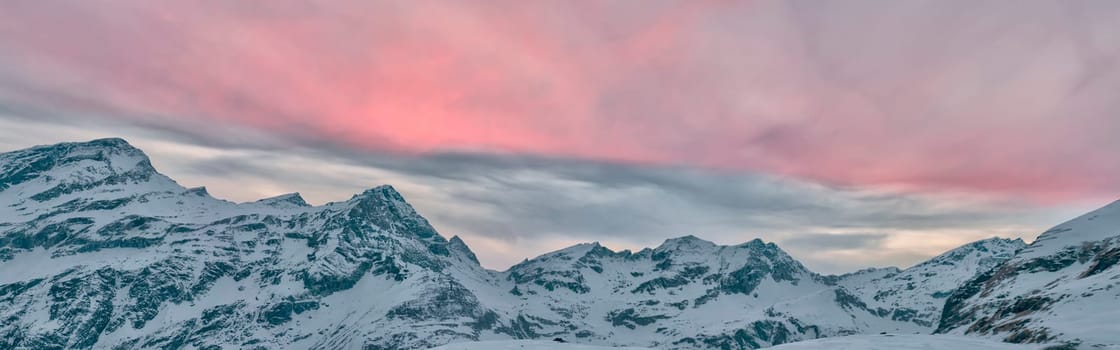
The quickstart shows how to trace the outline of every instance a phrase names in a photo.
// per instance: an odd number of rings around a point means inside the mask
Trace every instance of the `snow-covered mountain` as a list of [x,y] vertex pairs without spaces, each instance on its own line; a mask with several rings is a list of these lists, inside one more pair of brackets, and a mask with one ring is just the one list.
[[41,147],[0,155],[0,231],[0,335],[0,348],[135,348],[197,346],[223,344],[235,347],[357,347],[367,344],[384,345],[438,343],[461,337],[474,337],[489,327],[487,312],[463,285],[497,278],[480,268],[458,241],[446,241],[389,186],[370,189],[346,201],[310,208],[295,194],[240,205],[212,198],[201,188],[187,189],[155,171],[143,153],[117,138]]
[[997,268],[980,275],[965,284],[952,295],[946,304],[938,332],[943,333],[989,336],[1011,342],[1058,342],[1083,346],[1087,348],[1100,345],[1120,346],[1120,268],[1115,268],[1120,259],[1120,201],[1109,205],[1061,224],[1045,232],[1034,242]]
[[757,240],[734,246],[721,246],[691,236],[666,240],[661,246],[632,253],[628,251],[614,252],[595,243],[573,246],[514,266],[505,274],[512,285],[508,292],[516,297],[513,308],[527,317],[526,327],[534,337],[573,336],[581,342],[604,343],[625,339],[636,345],[664,347],[731,348],[754,348],[824,336],[886,331],[927,332],[919,325],[883,317],[828,279],[811,272],[775,245]]
[[927,327],[936,327],[940,320],[942,309],[946,300],[954,290],[978,274],[988,271],[1010,258],[1016,252],[1027,245],[1021,239],[1012,240],[997,238],[991,238],[968,244],[938,256],[905,270],[887,269],[866,270],[846,276],[839,283],[867,303],[869,307],[879,310],[886,310],[892,319],[908,321]]
[[[616,252],[594,243],[578,245],[530,259],[503,272],[484,269],[462,239],[445,239],[390,186],[377,187],[340,202],[310,207],[297,193],[241,204],[215,199],[202,188],[187,189],[154,170],[145,154],[117,138],[39,147],[0,154],[0,349],[24,347],[38,349],[103,348],[244,348],[397,349],[424,348],[462,341],[562,338],[595,345],[670,348],[745,349],[838,335],[892,333],[926,333],[959,320],[955,313],[941,319],[941,302],[953,293],[956,307],[974,303],[955,288],[1009,259],[1024,243],[993,238],[964,246],[906,270],[880,269],[840,276],[823,276],[810,271],[775,245],[758,240],[726,247],[689,236],[667,240],[657,248]],[[1096,249],[1098,259],[1078,262],[1102,271],[1115,262],[1115,244]]]

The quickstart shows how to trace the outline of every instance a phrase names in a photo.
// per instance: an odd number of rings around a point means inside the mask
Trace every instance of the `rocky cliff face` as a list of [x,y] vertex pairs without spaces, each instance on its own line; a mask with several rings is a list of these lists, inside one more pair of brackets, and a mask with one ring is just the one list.
[[[251,348],[386,349],[426,348],[455,341],[562,337],[590,343],[681,348],[749,349],[804,339],[859,333],[932,331],[940,313],[937,304],[957,283],[1008,258],[1022,242],[991,240],[967,246],[906,271],[884,270],[875,275],[821,276],[810,271],[773,244],[756,240],[736,246],[721,246],[689,236],[669,240],[655,249],[615,252],[596,244],[578,245],[529,260],[502,273],[484,269],[462,239],[445,239],[390,186],[375,187],[345,201],[310,207],[297,193],[241,204],[214,199],[203,188],[187,189],[155,171],[143,153],[118,138],[32,148],[0,155],[0,348],[70,349],[75,348]],[[1110,269],[1113,243],[1099,242],[1086,252],[1069,252],[1088,278]],[[942,324],[952,324],[960,319],[954,312]]]
[[1045,232],[1034,242],[1003,264],[967,282],[948,299],[937,332],[986,336],[1019,343],[1058,342],[1087,347],[1120,344],[1116,323],[1120,316],[1120,268],[1115,267],[1120,260],[1120,202],[1116,202],[1057,226]]

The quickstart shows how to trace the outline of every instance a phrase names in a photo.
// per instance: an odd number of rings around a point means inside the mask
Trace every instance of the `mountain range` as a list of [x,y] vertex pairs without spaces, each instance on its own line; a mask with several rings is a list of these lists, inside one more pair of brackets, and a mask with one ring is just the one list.
[[459,237],[444,238],[391,186],[374,187],[343,201],[311,206],[295,193],[243,204],[213,198],[204,188],[185,188],[154,169],[146,155],[119,138],[36,147],[0,154],[0,349],[181,349],[419,349],[466,341],[560,338],[578,343],[675,349],[750,349],[827,337],[880,333],[941,334],[1016,342],[1056,344],[1069,347],[1120,344],[1114,320],[1120,319],[1120,268],[1120,204],[1115,203],[1046,231],[1035,242],[994,238],[967,244],[907,269],[869,269],[839,276],[814,273],[774,244],[757,239],[738,245],[719,245],[691,236],[669,239],[656,248],[615,251],[595,243],[580,244],[527,260],[502,272],[483,268],[470,248]]

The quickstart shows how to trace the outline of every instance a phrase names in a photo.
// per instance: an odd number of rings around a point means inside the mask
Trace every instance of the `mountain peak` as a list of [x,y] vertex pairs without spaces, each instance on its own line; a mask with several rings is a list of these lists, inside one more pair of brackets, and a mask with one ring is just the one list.
[[1028,245],[1020,239],[1012,239],[997,237],[991,237],[962,245],[932,258],[915,266],[915,268],[925,265],[952,265],[964,259],[979,258],[987,259],[990,258],[995,258],[999,261],[1005,260]]
[[1025,247],[1027,244],[1020,238],[1004,238],[996,236],[976,241],[965,245],[959,248],[965,248],[978,249],[982,250],[992,248],[990,247],[1005,246],[1012,247],[1016,249]]
[[48,189],[31,198],[37,201],[45,201],[73,191],[92,188],[100,185],[148,181],[157,174],[146,154],[121,138],[108,138],[82,142],[61,143],[52,145],[44,145],[0,154],[0,190],[29,183],[37,183],[31,191],[37,191],[41,188]]
[[276,207],[310,207],[310,206],[297,191],[292,193],[284,194],[259,200],[255,203]]
[[126,140],[122,138],[116,137],[110,137],[108,138],[95,139],[84,143],[93,146],[100,146],[112,148],[131,149],[136,149]]
[[565,255],[569,256],[573,258],[578,258],[584,256],[589,252],[600,246],[599,242],[593,242],[589,243],[580,243],[546,254],[547,255]]
[[402,210],[402,214],[408,213],[415,214],[414,210],[407,202],[403,196],[390,185],[381,185],[365,190],[358,194],[353,195],[349,202],[354,204],[363,205],[388,205],[393,207],[397,207]]
[[772,243],[768,243],[759,238],[756,238],[738,245],[738,247],[759,248],[763,248],[769,246],[777,247]]
[[382,227],[395,226],[400,228],[403,232],[408,232],[424,240],[446,242],[425,219],[406,201],[404,197],[391,186],[383,185],[366,190],[354,196],[344,204],[349,207],[348,215],[352,218],[360,218],[364,220],[370,220],[375,224]]
[[70,142],[51,145],[36,146],[24,151],[36,152],[58,156],[66,156],[72,154],[81,154],[97,152],[105,152],[111,154],[118,154],[148,161],[147,155],[141,150],[135,147],[125,140],[121,138],[104,138],[81,142]]
[[366,190],[361,193],[354,195],[352,199],[373,198],[377,198],[385,200],[391,200],[405,202],[403,196],[392,186],[387,184],[374,187]]
[[697,237],[693,235],[688,235],[679,237],[666,239],[661,245],[653,250],[674,250],[687,249],[691,250],[702,249],[710,249],[719,247],[714,243]]
[[1120,235],[1116,228],[1120,226],[1120,201],[1115,201],[1100,208],[1067,221],[1049,229],[1041,234],[1025,249],[1020,254],[1020,259],[1028,259],[1041,257],[1054,254],[1068,247],[1080,246],[1088,242],[1096,242]]
[[108,151],[111,153],[118,153],[140,158],[147,160],[148,158],[144,152],[133,146],[125,140],[120,138],[105,138],[81,142],[67,142],[48,145],[40,145],[7,153],[12,155],[16,158],[23,158],[35,155],[58,158],[65,157],[74,153],[91,153],[95,151]]
[[448,246],[450,251],[459,253],[477,264],[479,261],[474,253],[470,249],[464,241],[457,235],[451,237],[448,241]]

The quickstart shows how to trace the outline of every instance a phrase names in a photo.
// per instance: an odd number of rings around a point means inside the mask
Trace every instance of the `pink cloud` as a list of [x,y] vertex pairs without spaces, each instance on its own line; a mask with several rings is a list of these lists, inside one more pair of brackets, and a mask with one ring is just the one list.
[[1050,202],[1120,192],[1120,124],[1115,40],[1120,14],[1113,5],[1090,9],[1052,3],[1026,3],[1010,11],[999,7],[964,10],[966,3],[867,3],[857,7],[795,2],[481,2],[338,1],[325,5],[292,1],[270,2],[268,8],[247,3],[108,1],[16,2],[0,15],[0,97],[32,104],[66,99],[96,101],[123,118],[192,118],[244,126],[366,150],[418,153],[452,149],[486,150],[640,163],[692,166],[733,171],[761,171],[845,185],[888,186],[919,191],[960,190],[1015,194]]

